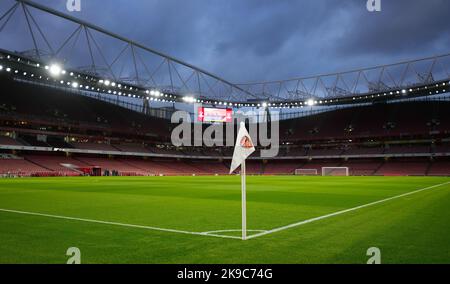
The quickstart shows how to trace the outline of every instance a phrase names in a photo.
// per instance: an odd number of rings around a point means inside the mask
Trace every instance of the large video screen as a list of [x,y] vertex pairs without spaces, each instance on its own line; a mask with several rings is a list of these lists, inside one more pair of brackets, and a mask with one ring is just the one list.
[[212,122],[218,122],[227,123],[232,122],[232,109],[228,108],[226,109],[210,108],[200,107],[198,109],[198,121],[201,122],[211,123]]

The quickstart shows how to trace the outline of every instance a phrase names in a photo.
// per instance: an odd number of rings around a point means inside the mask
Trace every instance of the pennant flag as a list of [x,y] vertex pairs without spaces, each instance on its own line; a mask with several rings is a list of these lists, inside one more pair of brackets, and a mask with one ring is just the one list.
[[232,161],[230,170],[230,174],[240,166],[247,158],[249,156],[255,151],[255,148],[250,136],[245,126],[244,122],[241,122],[239,131],[238,133],[236,142]]

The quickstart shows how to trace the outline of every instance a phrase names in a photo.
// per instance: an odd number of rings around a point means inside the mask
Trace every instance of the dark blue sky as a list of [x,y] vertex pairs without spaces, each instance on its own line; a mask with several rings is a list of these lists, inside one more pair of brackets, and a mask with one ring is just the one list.
[[82,11],[69,13],[65,8],[66,0],[35,0],[35,1],[93,23],[212,72],[234,82],[244,82],[281,79],[339,71],[388,63],[450,52],[450,21],[448,17],[450,0],[382,0],[382,12],[370,13],[366,10],[366,0],[158,0],[82,0]]

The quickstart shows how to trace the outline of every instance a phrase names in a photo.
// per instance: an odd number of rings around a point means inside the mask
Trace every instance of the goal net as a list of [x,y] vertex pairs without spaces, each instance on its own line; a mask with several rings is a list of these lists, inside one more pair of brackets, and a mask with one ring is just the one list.
[[322,176],[348,176],[349,174],[349,168],[347,167],[322,167]]
[[295,175],[301,175],[305,176],[310,175],[317,175],[318,173],[317,169],[295,169]]

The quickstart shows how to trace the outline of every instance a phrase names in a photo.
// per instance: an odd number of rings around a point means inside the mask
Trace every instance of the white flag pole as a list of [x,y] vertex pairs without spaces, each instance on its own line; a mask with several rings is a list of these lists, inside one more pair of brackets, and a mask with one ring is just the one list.
[[246,224],[247,226],[246,213],[246,174],[245,159],[241,165],[241,176],[242,196],[242,239],[245,240],[246,240],[247,236],[246,235],[247,231]]

